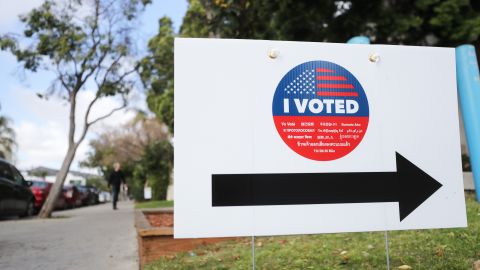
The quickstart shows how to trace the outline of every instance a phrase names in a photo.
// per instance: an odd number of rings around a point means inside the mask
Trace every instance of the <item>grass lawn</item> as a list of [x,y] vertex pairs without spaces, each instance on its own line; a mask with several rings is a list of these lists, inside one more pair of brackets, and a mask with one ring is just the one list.
[[[295,236],[269,237],[256,237],[256,269],[266,270],[321,269],[386,269],[384,232],[373,232],[371,233],[351,233]],[[466,194],[469,227],[457,229],[420,230],[406,231],[389,231],[391,269],[403,269],[397,267],[408,264],[414,270],[420,269],[433,270],[473,269],[473,262],[480,259],[480,204],[475,201],[473,194]],[[250,237],[203,247],[186,253],[181,253],[175,256],[164,258],[149,265],[145,269],[149,270],[200,269],[251,269],[251,260]]]
[[138,209],[152,208],[169,207],[173,207],[173,201],[158,201],[152,200],[154,201],[136,202],[135,204],[135,208]]

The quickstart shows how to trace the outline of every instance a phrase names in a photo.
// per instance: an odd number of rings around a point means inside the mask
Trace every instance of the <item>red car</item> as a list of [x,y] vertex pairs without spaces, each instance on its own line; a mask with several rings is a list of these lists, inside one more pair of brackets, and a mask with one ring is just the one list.
[[[34,206],[36,211],[39,211],[48,197],[50,190],[53,185],[53,184],[48,182],[42,181],[32,181],[31,180],[32,184],[30,187],[31,190],[34,195],[35,199]],[[65,197],[63,193],[61,193],[58,198],[56,202],[55,209],[63,209],[67,208],[67,203]]]

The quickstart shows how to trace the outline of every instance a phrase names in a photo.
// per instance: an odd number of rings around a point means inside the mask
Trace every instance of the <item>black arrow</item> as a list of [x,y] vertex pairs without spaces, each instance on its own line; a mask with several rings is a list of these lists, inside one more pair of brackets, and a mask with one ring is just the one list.
[[368,203],[383,202],[399,202],[400,222],[411,213],[442,186],[441,184],[401,155],[396,153],[397,172],[363,172],[341,173],[303,173],[281,174],[212,174],[212,207],[233,206],[287,205],[312,204]]

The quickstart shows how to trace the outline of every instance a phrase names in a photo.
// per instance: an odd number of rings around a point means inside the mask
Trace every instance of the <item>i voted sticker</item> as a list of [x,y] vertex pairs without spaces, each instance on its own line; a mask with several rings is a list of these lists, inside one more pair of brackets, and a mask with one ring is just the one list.
[[318,161],[328,161],[338,159],[345,156],[354,150],[362,140],[366,132],[369,121],[369,109],[367,97],[362,86],[352,73],[338,64],[326,61],[311,61],[299,65],[290,70],[279,82],[274,95],[272,109],[275,126],[281,138],[293,151],[306,158]]

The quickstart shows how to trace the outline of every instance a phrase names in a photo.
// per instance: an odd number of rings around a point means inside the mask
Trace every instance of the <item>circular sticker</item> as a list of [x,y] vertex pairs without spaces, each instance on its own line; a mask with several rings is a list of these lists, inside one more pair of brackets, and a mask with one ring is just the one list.
[[368,100],[362,87],[354,75],[341,66],[331,62],[323,61],[311,61],[299,65],[289,71],[278,84],[274,95],[272,108],[274,122],[277,130],[282,139],[293,151],[306,158],[319,161],[328,161],[340,158],[348,154],[356,148],[363,138],[367,129],[369,120],[369,111]]

